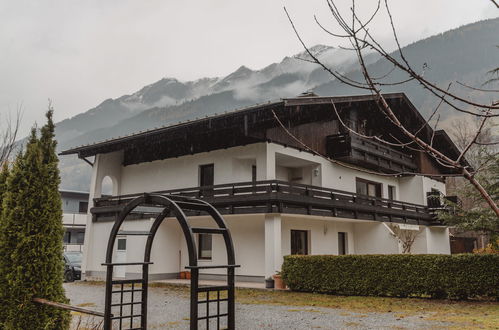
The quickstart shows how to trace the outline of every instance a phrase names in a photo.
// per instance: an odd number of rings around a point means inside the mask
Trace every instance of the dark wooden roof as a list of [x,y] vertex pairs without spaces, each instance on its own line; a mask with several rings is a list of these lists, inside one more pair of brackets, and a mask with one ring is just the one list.
[[[340,111],[349,111],[352,107],[365,108],[376,107],[375,96],[371,95],[328,97],[309,96],[285,99],[275,102],[270,102],[200,119],[182,122],[160,128],[82,146],[63,151],[60,155],[76,154],[80,157],[87,157],[102,153],[124,150],[124,165],[128,165],[191,154],[267,141],[282,143],[267,136],[267,130],[279,126],[272,114],[272,110],[276,112],[282,122],[290,127],[306,123],[320,122],[336,118],[334,111],[328,105],[334,103]],[[384,94],[403,123],[416,130],[426,121],[403,93]],[[435,138],[439,139],[438,144],[445,150],[446,145],[453,150],[457,149],[447,136],[442,134],[436,134]],[[433,131],[428,125],[422,133],[429,138]],[[377,118],[385,121],[385,118]]]

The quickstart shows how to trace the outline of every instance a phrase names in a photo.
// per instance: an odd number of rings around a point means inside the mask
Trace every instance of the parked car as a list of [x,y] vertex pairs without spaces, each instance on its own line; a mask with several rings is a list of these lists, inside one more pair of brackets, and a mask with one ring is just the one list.
[[65,269],[64,278],[65,282],[72,282],[76,280],[81,280],[81,271],[82,253],[75,251],[73,252],[64,252]]

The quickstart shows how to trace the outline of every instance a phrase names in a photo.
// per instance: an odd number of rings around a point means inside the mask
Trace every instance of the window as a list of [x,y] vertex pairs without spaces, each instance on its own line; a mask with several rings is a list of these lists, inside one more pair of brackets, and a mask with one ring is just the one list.
[[[200,165],[199,170],[199,183],[201,187],[208,186],[213,186],[214,184],[214,164],[208,164],[206,165]],[[203,189],[202,191],[202,195],[206,196],[208,195],[212,195],[213,189],[211,188],[207,188],[209,189]]]
[[84,238],[85,232],[83,231],[79,231],[77,232],[76,233],[76,243],[79,244],[83,244],[84,242]]
[[256,182],[257,180],[257,170],[256,165],[252,165],[252,182]]
[[434,188],[432,188],[430,192],[427,192],[427,203],[428,207],[433,208],[437,208],[442,206],[441,197],[441,192],[438,190]]
[[348,251],[347,248],[347,233],[345,232],[338,232],[338,254],[341,255],[346,255]]
[[212,235],[210,234],[199,234],[198,239],[198,259],[209,260],[213,259],[212,258]]
[[307,255],[308,253],[308,231],[300,230],[291,230],[291,254],[294,255]]
[[63,238],[63,242],[66,244],[72,243],[71,242],[71,232],[69,231],[65,231]]
[[393,200],[397,199],[396,198],[396,187],[394,186],[388,185],[388,199]]
[[79,213],[87,213],[88,209],[88,202],[84,201],[80,201],[79,204]]
[[358,178],[356,178],[356,190],[357,194],[367,195],[373,197],[377,197],[381,198],[382,196],[382,187],[381,183],[374,182]]
[[126,238],[118,238],[117,246],[117,250],[120,251],[126,251]]
[[212,186],[214,183],[214,164],[208,164],[206,165],[201,165],[200,168],[200,186]]

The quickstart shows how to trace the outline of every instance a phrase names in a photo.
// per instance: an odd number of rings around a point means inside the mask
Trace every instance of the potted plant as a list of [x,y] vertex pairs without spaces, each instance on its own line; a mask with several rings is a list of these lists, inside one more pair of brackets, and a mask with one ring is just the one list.
[[280,290],[284,290],[286,287],[282,279],[281,274],[278,270],[274,276],[273,277],[275,285],[275,289]]
[[265,288],[268,289],[273,289],[274,287],[274,279],[271,277],[269,277],[265,279]]

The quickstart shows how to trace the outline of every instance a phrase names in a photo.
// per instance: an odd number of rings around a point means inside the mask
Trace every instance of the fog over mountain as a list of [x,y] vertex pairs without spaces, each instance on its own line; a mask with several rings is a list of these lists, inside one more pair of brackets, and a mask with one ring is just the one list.
[[[280,62],[271,64],[260,70],[252,70],[244,66],[224,77],[204,78],[193,81],[183,82],[171,77],[165,78],[147,86],[132,94],[106,100],[94,108],[57,124],[57,136],[60,150],[171,124],[189,119],[193,119],[271,100],[296,96],[307,91],[313,91],[320,96],[331,95],[364,94],[365,92],[345,85],[333,79],[331,75],[315,64],[307,62],[309,55],[304,52],[286,58]],[[488,79],[487,72],[499,65],[499,50],[494,46],[499,44],[499,18],[467,25],[408,45],[402,49],[414,69],[418,71],[425,67],[425,77],[441,86],[457,80],[477,87]],[[310,50],[325,64],[353,78],[361,78],[353,52],[318,44]],[[90,166],[74,156],[61,157],[62,189],[89,190]],[[405,85],[391,86],[383,89],[387,92],[404,91],[424,116],[430,113],[436,103],[435,98],[425,92],[415,83]],[[373,54],[367,57],[368,69],[375,76],[380,76],[391,70],[391,65]],[[481,92],[454,85],[452,91],[466,92],[473,100],[487,101],[490,96]],[[402,74],[396,71],[386,79],[390,82],[408,79]],[[443,118],[450,116],[451,112],[444,107],[441,112]]]

